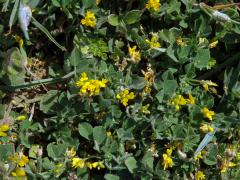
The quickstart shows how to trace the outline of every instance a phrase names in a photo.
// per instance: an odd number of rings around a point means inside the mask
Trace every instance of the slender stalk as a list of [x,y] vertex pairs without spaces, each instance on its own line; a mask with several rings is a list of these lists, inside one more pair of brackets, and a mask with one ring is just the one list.
[[54,78],[50,78],[46,79],[38,80],[33,81],[24,83],[19,85],[11,86],[0,86],[0,90],[3,90],[12,92],[18,89],[23,89],[35,86],[38,86],[44,84],[52,84],[64,81],[68,79],[73,77],[75,73],[75,71],[73,71],[61,77]]

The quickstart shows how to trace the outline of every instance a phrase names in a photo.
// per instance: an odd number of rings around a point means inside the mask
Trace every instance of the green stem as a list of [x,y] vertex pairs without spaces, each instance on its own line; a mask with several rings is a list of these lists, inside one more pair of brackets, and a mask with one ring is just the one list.
[[199,77],[196,79],[207,79],[215,74],[219,72],[224,68],[227,66],[231,65],[238,61],[239,61],[240,57],[240,53],[238,53],[236,54],[228,59],[227,59],[221,64],[215,68]]
[[54,78],[50,78],[46,79],[38,80],[33,81],[24,83],[19,85],[11,86],[5,85],[7,86],[0,86],[0,90],[8,91],[12,92],[18,89],[23,89],[35,86],[38,86],[44,84],[52,84],[64,81],[74,76],[75,72],[76,71],[73,71],[69,73],[68,74],[61,77]]

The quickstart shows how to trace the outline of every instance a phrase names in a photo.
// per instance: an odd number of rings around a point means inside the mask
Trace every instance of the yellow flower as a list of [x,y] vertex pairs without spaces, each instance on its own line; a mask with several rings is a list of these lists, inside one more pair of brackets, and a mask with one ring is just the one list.
[[196,180],[205,180],[205,174],[201,171],[197,171],[195,175]]
[[179,105],[186,105],[187,104],[187,100],[181,95],[179,95],[173,99],[171,103],[173,106],[174,104],[177,111],[181,108],[180,107]]
[[170,155],[169,157],[167,154],[163,154],[163,162],[164,170],[166,170],[168,168],[173,166],[173,161]]
[[148,2],[146,4],[146,9],[150,11],[151,7],[155,12],[158,11],[161,4],[160,5],[160,0],[148,0]]
[[203,44],[203,43],[207,42],[207,39],[205,38],[199,38],[199,44]]
[[23,42],[24,43],[23,39],[17,35],[14,35],[16,36],[12,36],[14,37],[16,42],[18,43],[20,48],[24,47],[23,46]]
[[98,5],[101,1],[102,0],[96,0],[96,5]]
[[150,95],[151,91],[151,87],[147,86],[144,88],[144,92],[149,95]]
[[209,80],[204,81],[203,79],[201,82],[202,85],[206,92],[207,91],[209,90],[209,86],[213,86],[217,87],[218,85],[215,83]]
[[75,168],[79,168],[77,167],[82,168],[83,168],[85,164],[84,160],[81,158],[72,158],[72,167]]
[[157,48],[161,47],[160,43],[158,41],[158,37],[155,35],[153,35],[151,39],[152,40],[147,39],[145,40],[150,47],[151,48]]
[[195,162],[196,161],[203,158],[202,153],[203,152],[199,152],[197,155],[197,156],[194,157]]
[[183,37],[179,37],[176,39],[176,43],[181,46],[182,46],[182,47],[187,45],[186,42],[181,38]]
[[9,160],[12,161],[12,162],[17,164],[21,167],[25,166],[29,161],[28,157],[26,156],[21,152],[19,153],[15,153],[14,155],[9,157]]
[[202,124],[200,128],[200,129],[203,133],[207,133],[215,131],[213,130],[215,129],[211,126],[207,124]]
[[16,119],[17,121],[21,121],[26,120],[26,116],[22,115],[18,116]]
[[219,42],[218,41],[218,40],[215,41],[209,44],[209,48],[215,48]]
[[86,15],[85,16],[81,21],[81,24],[87,26],[89,26],[93,28],[96,26],[96,18],[93,12],[91,11],[87,11]]
[[141,56],[140,51],[136,51],[137,46],[136,45],[131,48],[129,45],[128,51],[131,58],[134,62],[139,62],[141,60]]
[[68,148],[66,151],[66,156],[70,158],[74,157],[76,154],[76,152],[73,146],[70,150]]
[[230,161],[228,165],[228,167],[234,167],[238,165]]
[[20,168],[18,166],[15,170],[15,172],[10,173],[13,175],[11,176],[18,177],[26,177],[26,174],[23,168]]
[[240,152],[238,152],[237,155],[237,160],[240,160]]
[[86,165],[90,170],[94,168],[95,169],[99,170],[103,168],[105,168],[105,167],[102,161],[97,161],[99,162],[92,162],[94,163],[88,162],[87,161]]
[[100,89],[106,87],[106,83],[109,82],[105,79],[99,80],[89,80],[86,73],[84,71],[81,75],[81,78],[77,81],[75,85],[80,88],[80,90],[79,94],[82,95],[89,94],[89,96],[98,95],[100,93]]
[[108,131],[107,133],[107,137],[112,137],[112,135],[111,131]]
[[228,161],[225,159],[222,163],[220,167],[220,169],[221,173],[225,173],[229,167],[234,167],[238,165],[230,161]]
[[0,137],[5,137],[8,135],[6,133],[9,129],[9,124],[3,123],[5,124],[0,125]]
[[55,167],[55,168],[54,172],[58,174],[60,172],[61,168],[63,165],[62,163],[58,163]]
[[214,111],[210,111],[209,109],[205,107],[205,108],[202,109],[202,112],[205,118],[209,118],[207,119],[212,120],[214,115],[215,115],[215,112]]
[[148,109],[150,105],[151,104],[146,104],[148,105],[142,106],[141,111],[143,114],[150,114],[150,111]]
[[188,95],[189,97],[187,100],[186,98],[187,104],[194,105],[196,104],[196,101],[194,97],[190,94]]
[[129,105],[128,104],[128,101],[134,99],[135,97],[134,93],[133,92],[129,92],[129,91],[130,90],[126,89],[117,94],[116,98],[120,100],[121,103],[125,106]]
[[168,148],[170,149],[167,149],[166,153],[163,154],[163,160],[162,165],[164,166],[164,170],[166,170],[168,168],[173,166],[173,161],[171,157],[172,152],[172,148]]
[[147,71],[146,72],[143,70],[141,70],[141,71],[144,76],[144,78],[148,86],[151,86],[153,84],[154,78],[154,72],[152,68],[151,69],[151,64],[148,64]]

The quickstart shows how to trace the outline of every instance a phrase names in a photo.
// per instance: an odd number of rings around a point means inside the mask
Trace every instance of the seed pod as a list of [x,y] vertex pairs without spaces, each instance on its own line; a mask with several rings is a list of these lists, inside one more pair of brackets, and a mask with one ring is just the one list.
[[32,12],[30,7],[26,5],[21,2],[19,7],[18,16],[19,21],[20,25],[21,28],[23,32],[26,39],[29,40],[28,29],[28,27],[30,23],[32,15]]
[[231,22],[231,18],[227,15],[221,12],[215,10],[215,12],[214,10],[212,14],[215,19],[223,22]]
[[179,158],[183,160],[187,158],[187,157],[186,153],[185,153],[180,150],[177,151]]

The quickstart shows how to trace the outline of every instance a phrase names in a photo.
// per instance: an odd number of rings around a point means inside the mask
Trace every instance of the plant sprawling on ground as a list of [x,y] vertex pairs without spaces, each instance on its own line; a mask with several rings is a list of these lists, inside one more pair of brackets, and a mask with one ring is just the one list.
[[239,3],[228,0],[75,0],[1,0],[0,39],[0,100],[0,179],[60,179],[64,180],[91,179],[119,180],[126,179],[186,179],[190,180],[219,179],[240,179],[240,62],[240,32]]

